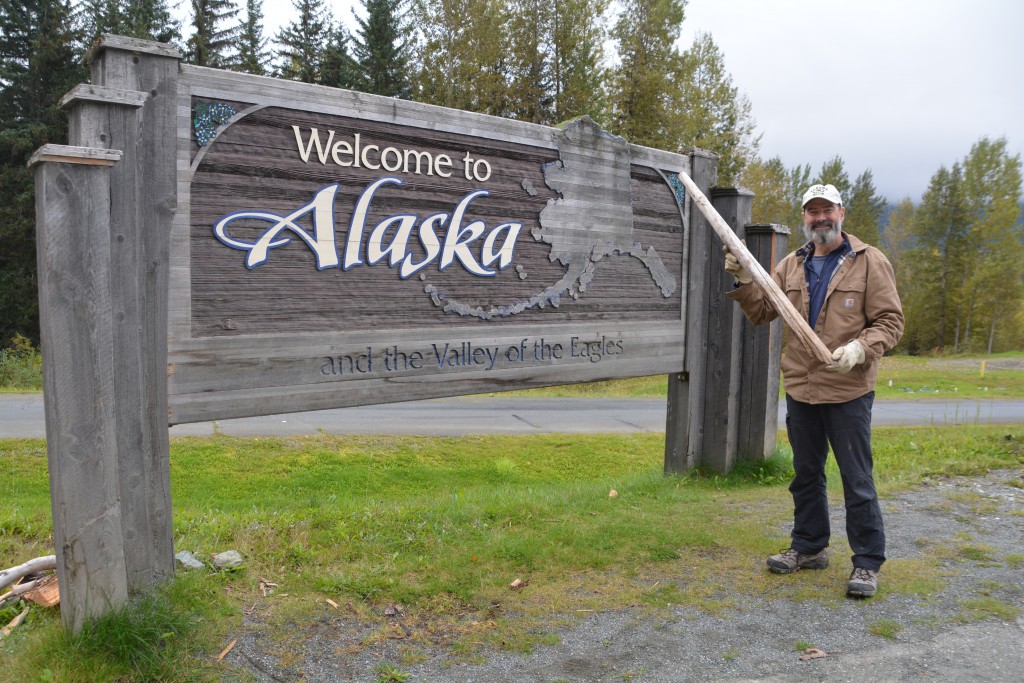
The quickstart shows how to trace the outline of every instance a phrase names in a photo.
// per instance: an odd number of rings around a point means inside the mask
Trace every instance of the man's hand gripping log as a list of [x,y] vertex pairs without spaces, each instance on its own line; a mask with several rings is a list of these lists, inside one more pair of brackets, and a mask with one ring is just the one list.
[[810,327],[807,322],[794,307],[772,278],[751,254],[710,202],[686,173],[681,172],[677,173],[690,195],[692,202],[706,218],[714,231],[751,277],[753,284],[761,289],[779,314],[806,349],[827,366],[836,364],[833,355]]

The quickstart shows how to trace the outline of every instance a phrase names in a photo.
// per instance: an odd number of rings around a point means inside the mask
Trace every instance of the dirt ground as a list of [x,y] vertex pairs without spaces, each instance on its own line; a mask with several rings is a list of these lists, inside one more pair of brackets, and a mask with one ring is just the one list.
[[[436,683],[474,682],[707,681],[1024,681],[1024,497],[1020,471],[1003,471],[976,478],[944,479],[883,500],[890,558],[913,559],[935,544],[968,545],[982,550],[948,560],[945,591],[926,597],[884,592],[885,568],[880,594],[871,600],[833,599],[797,601],[768,594],[739,602],[743,607],[715,617],[688,607],[658,611],[626,610],[597,613],[558,634],[558,644],[537,647],[530,655],[486,650],[470,664],[441,647],[428,650],[419,663],[401,664],[401,641],[390,640],[364,648],[351,647],[381,624],[361,624],[337,618],[307,628],[303,651],[289,659],[300,663],[282,667],[255,628],[242,638],[226,660],[236,668],[228,680],[295,682],[403,680]],[[829,656],[801,662],[797,644],[812,644]],[[832,507],[832,529],[844,529],[842,506]],[[378,668],[383,663],[393,664],[397,678],[386,678]],[[801,572],[778,580],[799,583]],[[991,614],[1008,608],[1002,619]],[[832,562],[849,561],[835,553]]]

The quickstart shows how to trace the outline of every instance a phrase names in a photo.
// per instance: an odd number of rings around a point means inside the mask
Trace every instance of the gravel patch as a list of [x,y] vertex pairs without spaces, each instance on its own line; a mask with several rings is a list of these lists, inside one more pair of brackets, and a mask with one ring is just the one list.
[[[445,683],[639,681],[914,681],[919,680],[1024,681],[1024,616],[1007,622],[991,616],[971,617],[962,600],[991,599],[997,604],[1024,608],[1024,563],[1003,561],[1008,554],[1024,554],[1024,490],[1013,485],[1021,480],[1019,471],[1002,471],[975,478],[941,479],[883,500],[890,560],[920,557],[931,548],[959,545],[979,549],[972,557],[952,557],[947,563],[946,589],[928,598],[884,592],[885,567],[881,574],[883,592],[872,600],[831,599],[797,601],[773,595],[735,597],[743,607],[713,616],[691,608],[598,612],[558,632],[558,644],[536,647],[530,655],[485,649],[469,664],[444,647],[416,645],[422,653],[419,663],[402,663],[402,640],[388,640],[360,649],[353,646],[384,623],[359,623],[345,618],[327,618],[304,629],[302,652],[291,653],[285,666],[257,628],[246,633],[226,660],[235,668],[230,681],[240,676],[259,682],[386,681],[375,668],[386,662],[412,682]],[[804,641],[828,653],[826,657],[803,662],[795,646]],[[832,508],[833,531],[844,529],[843,509],[840,505]],[[869,629],[880,622],[892,626],[893,636],[873,635]],[[780,582],[800,582],[801,573],[779,578]],[[836,551],[832,562],[849,562]],[[835,586],[840,596],[845,584]]]

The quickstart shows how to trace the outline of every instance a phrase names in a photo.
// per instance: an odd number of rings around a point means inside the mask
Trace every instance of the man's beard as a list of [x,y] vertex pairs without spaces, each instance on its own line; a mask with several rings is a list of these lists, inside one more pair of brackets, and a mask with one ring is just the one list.
[[[813,222],[811,225],[804,224],[804,232],[807,239],[821,245],[829,245],[834,243],[841,233],[842,221],[838,220],[834,221],[826,219]],[[816,229],[827,225],[828,229],[824,230]]]

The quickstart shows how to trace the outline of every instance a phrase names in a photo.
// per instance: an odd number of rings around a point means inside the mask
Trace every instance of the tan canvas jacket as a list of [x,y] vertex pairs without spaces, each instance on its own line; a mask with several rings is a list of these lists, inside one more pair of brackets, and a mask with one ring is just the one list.
[[[898,343],[904,331],[904,318],[892,267],[880,250],[864,243],[854,236],[845,233],[853,250],[840,265],[830,281],[824,305],[816,322],[815,331],[830,351],[857,338],[865,348],[865,362],[856,366],[847,374],[826,371],[824,364],[806,350],[796,337],[789,337],[782,361],[782,371],[786,392],[796,400],[812,404],[846,402],[874,390],[879,357]],[[814,253],[805,246],[781,259],[772,277],[806,321],[809,314],[809,296],[804,267],[804,256]],[[756,285],[746,284],[728,293],[729,297],[737,301],[748,319],[755,325],[771,322],[779,314]]]

